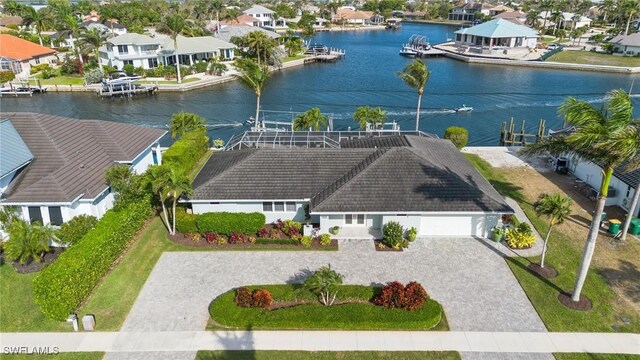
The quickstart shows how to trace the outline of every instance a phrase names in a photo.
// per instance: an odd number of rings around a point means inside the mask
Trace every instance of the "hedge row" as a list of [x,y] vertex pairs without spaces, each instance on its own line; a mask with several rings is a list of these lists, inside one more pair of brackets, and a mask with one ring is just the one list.
[[228,236],[233,232],[249,235],[255,235],[265,224],[266,220],[264,214],[256,212],[252,213],[211,212],[197,215],[193,214],[188,214],[183,210],[178,210],[176,217],[176,228],[179,232],[184,234],[191,233],[197,233],[204,234],[208,232]]
[[44,268],[33,280],[33,289],[35,301],[39,306],[44,315],[52,319],[64,321],[70,313],[74,312],[108,271],[151,214],[151,206],[149,198],[132,204],[118,211],[109,210],[93,229],[88,232],[78,243],[67,250],[52,264]]
[[199,160],[206,152],[209,146],[209,139],[206,134],[206,130],[202,129],[185,133],[182,137],[171,145],[163,154],[163,163],[173,168],[186,174],[190,172],[195,166]]

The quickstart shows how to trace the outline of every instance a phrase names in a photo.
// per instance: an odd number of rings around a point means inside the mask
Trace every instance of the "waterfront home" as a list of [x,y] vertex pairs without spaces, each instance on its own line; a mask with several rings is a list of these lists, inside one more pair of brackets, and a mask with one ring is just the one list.
[[527,14],[520,11],[507,11],[494,16],[493,19],[503,19],[508,20],[520,25],[526,25],[526,20]]
[[[329,20],[323,18],[317,17],[316,17],[314,22],[311,26],[315,29],[321,29],[326,27],[330,22]],[[296,24],[300,21],[301,17],[302,16],[298,16],[290,19],[286,19],[288,24],[289,23]]]
[[257,27],[246,26],[236,25],[228,25],[223,27],[219,30],[214,32],[213,36],[226,42],[230,43],[232,38],[237,37],[242,37],[252,32],[258,31],[266,34],[270,37],[276,39],[282,37],[278,33],[263,28]]
[[214,153],[193,181],[194,195],[185,200],[196,214],[219,211],[238,212],[263,212],[268,222],[287,219],[305,222],[308,214],[311,222],[319,226],[322,234],[337,226],[354,237],[369,237],[380,232],[382,226],[390,221],[398,221],[406,228],[415,227],[421,236],[486,236],[500,220],[502,215],[514,212],[498,193],[448,140],[410,135],[380,136],[341,141],[341,148],[248,148]]
[[[109,39],[106,44],[100,48],[100,61],[105,65],[113,66],[119,69],[128,64],[145,69],[154,68],[160,65],[175,65],[175,51],[173,39],[167,35],[159,34],[144,35],[133,33],[129,33]],[[214,57],[226,60],[233,60],[235,45],[211,36],[187,37],[178,34],[177,40],[180,65],[190,66],[199,61],[206,61]]]
[[[557,26],[558,28],[567,29],[571,29],[583,27],[590,27],[592,22],[590,18],[570,12],[562,12],[562,15]],[[546,18],[546,26],[551,27],[556,26],[556,24],[553,20],[551,11],[544,11],[539,14],[540,22],[543,23]]]
[[342,8],[337,10],[335,14],[333,14],[331,20],[335,23],[343,23],[351,25],[361,25],[379,24],[384,21],[385,18],[370,11],[365,11],[353,10],[347,7]]
[[259,5],[254,5],[248,9],[243,11],[243,14],[247,15],[256,19],[259,21],[259,26],[262,27],[273,28],[274,24],[273,20],[275,12],[263,6]]
[[56,50],[7,34],[0,34],[0,71],[11,71],[15,73],[17,77],[29,77],[31,67],[40,64],[54,64],[58,61],[57,52]]
[[206,25],[206,29],[212,32],[215,31],[220,30],[228,26],[235,26],[256,27],[260,27],[260,20],[248,15],[242,14],[237,17],[233,19],[227,20],[223,20],[219,21],[215,20],[211,21],[210,23]]
[[475,20],[476,12],[486,16],[490,16],[490,10],[496,7],[492,5],[487,3],[481,3],[471,2],[461,4],[451,9],[448,15],[448,20],[453,21],[459,21],[470,22]]
[[509,48],[535,48],[539,37],[536,31],[526,26],[517,24],[513,22],[503,19],[495,19],[472,27],[459,30],[455,32],[455,44],[459,49],[483,54],[502,53],[508,52]]
[[100,217],[112,207],[114,198],[105,180],[105,170],[116,164],[127,164],[137,173],[144,172],[148,166],[162,161],[157,142],[168,132],[164,130],[108,121],[72,119],[58,116],[32,113],[0,113],[0,181],[0,206],[18,206],[23,219],[58,226],[76,216],[83,214]]
[[[109,20],[101,20],[92,21],[94,20],[85,21],[79,24],[80,27],[90,30],[93,29],[97,29],[103,36],[112,37],[122,35],[127,33],[127,28],[120,24],[114,19]],[[52,46],[55,42],[61,46],[72,48],[77,40],[69,32],[64,31],[62,32],[57,32],[50,35]]]
[[489,16],[493,17],[506,12],[512,12],[515,10],[514,9],[504,5],[497,5],[499,6],[495,6],[489,9],[488,14]]
[[318,6],[306,4],[302,6],[297,10],[296,9],[296,13],[299,17],[300,16],[305,12],[308,12],[309,14],[314,15],[320,12],[320,8]]
[[607,42],[612,45],[614,54],[621,54],[624,56],[640,56],[640,33],[635,33],[628,35],[618,35]]

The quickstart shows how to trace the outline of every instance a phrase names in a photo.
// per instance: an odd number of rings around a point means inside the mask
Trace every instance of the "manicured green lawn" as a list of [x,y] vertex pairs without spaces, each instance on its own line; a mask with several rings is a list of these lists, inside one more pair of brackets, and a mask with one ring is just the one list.
[[215,299],[211,304],[209,309],[212,319],[208,325],[208,329],[232,328],[243,329],[334,329],[357,330],[423,330],[432,329],[440,323],[443,312],[439,303],[430,299],[419,309],[415,311],[408,311],[401,309],[387,309],[367,302],[375,296],[375,289],[366,286],[346,285],[342,286],[338,294],[338,300],[353,299],[363,302],[335,305],[328,307],[317,302],[317,297],[299,285],[269,285],[265,286],[250,287],[250,289],[260,288],[269,290],[274,300],[278,302],[309,301],[310,304],[301,305],[273,310],[267,310],[256,308],[245,308],[237,306],[234,301],[235,290],[230,291]]
[[604,54],[587,51],[560,51],[549,58],[545,61],[550,62],[575,63],[580,64],[605,65],[611,66],[634,67],[640,66],[640,58],[636,57],[628,57],[616,56],[608,54]]
[[314,352],[296,351],[199,351],[196,356],[196,360],[221,360],[225,359],[244,360],[456,360],[461,359],[460,354],[452,351],[442,352],[428,352],[406,351],[393,352],[373,351],[354,351],[350,352],[342,351],[333,352],[327,351]]
[[[42,79],[40,74],[36,76],[39,80],[42,85],[84,85],[84,79],[81,75],[74,76],[62,75],[54,77],[47,79]],[[35,81],[30,81],[30,83],[35,83]]]
[[282,61],[284,63],[301,59],[305,58],[305,56],[303,55],[295,55],[293,56],[288,56],[283,58]]
[[[549,242],[546,263],[553,265],[559,273],[558,277],[551,279],[546,279],[536,276],[525,267],[532,262],[539,263],[540,257],[511,257],[506,259],[509,266],[547,327],[551,331],[569,331],[608,332],[612,331],[611,325],[618,322],[619,315],[615,313],[612,305],[615,295],[603,277],[594,269],[590,270],[582,293],[592,301],[593,309],[586,311],[579,311],[568,309],[557,300],[558,293],[562,291],[567,292],[572,291],[582,252],[581,248],[575,247],[569,239],[570,234],[564,234],[553,230]],[[536,215],[531,204],[524,200],[519,188],[511,183],[487,163],[476,155],[464,154],[467,158],[500,193],[516,200],[520,205],[529,219],[540,234],[546,234],[548,227],[548,221]],[[633,325],[622,327],[620,331],[631,332],[639,332],[638,321],[632,321]],[[640,316],[628,314],[635,319]]]
[[3,360],[25,360],[44,359],[69,360],[99,360],[103,358],[105,353],[103,352],[69,352],[65,353],[60,353],[56,355],[33,355],[21,354],[7,355],[3,354],[2,357]]
[[640,359],[640,355],[618,354],[603,354],[581,353],[554,353],[556,360],[636,360]]

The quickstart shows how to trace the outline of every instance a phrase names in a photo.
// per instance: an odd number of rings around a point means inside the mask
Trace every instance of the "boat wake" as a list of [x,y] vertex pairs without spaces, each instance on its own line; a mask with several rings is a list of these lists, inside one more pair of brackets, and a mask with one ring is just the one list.
[[243,125],[243,123],[237,123],[233,122],[235,123],[231,123],[213,124],[206,124],[206,127],[210,129],[229,128],[242,127]]

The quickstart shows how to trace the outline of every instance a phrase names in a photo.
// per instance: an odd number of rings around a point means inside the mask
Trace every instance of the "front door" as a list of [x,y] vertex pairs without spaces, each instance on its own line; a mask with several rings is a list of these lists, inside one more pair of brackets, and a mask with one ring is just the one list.
[[363,214],[345,214],[344,220],[345,222],[345,226],[365,226],[365,215]]

